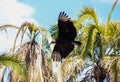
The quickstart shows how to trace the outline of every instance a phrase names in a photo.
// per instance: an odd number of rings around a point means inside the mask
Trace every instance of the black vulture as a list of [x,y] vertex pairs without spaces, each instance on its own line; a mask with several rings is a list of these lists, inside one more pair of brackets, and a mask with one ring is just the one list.
[[64,12],[60,12],[59,16],[58,17],[58,35],[54,42],[53,41],[51,42],[56,44],[55,45],[52,53],[52,57],[50,57],[54,60],[52,61],[62,61],[62,58],[64,58],[69,55],[69,54],[74,48],[74,44],[81,45],[81,42],[75,41],[74,40],[77,35],[76,29],[73,24],[70,20],[70,19],[66,13]]

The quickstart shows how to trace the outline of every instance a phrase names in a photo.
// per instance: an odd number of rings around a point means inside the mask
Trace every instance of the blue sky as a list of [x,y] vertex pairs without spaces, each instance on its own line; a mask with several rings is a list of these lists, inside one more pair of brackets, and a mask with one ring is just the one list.
[[[47,28],[50,28],[50,24],[51,25],[56,22],[57,22],[57,17],[60,11],[64,11],[68,13],[69,16],[75,19],[77,19],[77,15],[78,15],[83,6],[88,6],[96,9],[97,13],[100,18],[101,21],[105,21],[105,19],[107,19],[108,14],[115,0],[75,0],[77,1],[73,0],[63,0],[65,1],[61,0],[20,0],[18,1],[23,2],[29,5],[30,6],[31,6],[35,9],[35,13],[34,15],[35,19],[39,22],[38,23]],[[120,7],[120,5],[119,3],[116,7],[116,8],[113,14],[113,18],[111,19],[116,19],[116,20],[120,19],[120,9],[119,11]]]
[[[50,28],[50,26],[57,22],[58,15],[60,11],[65,11],[71,18],[76,19],[77,19],[77,17],[80,12],[80,11],[83,7],[84,6],[92,7],[92,8],[96,9],[96,10],[101,22],[102,20],[104,23],[107,18],[109,12],[115,0],[75,0],[56,0],[0,0],[0,25],[9,24],[11,24],[19,26],[26,21],[28,21],[44,27],[48,29]],[[13,44],[13,39],[14,41],[16,31],[14,30],[9,29],[8,32],[8,38],[6,38],[6,35],[4,31],[0,32],[0,51],[2,51],[6,50],[10,48],[12,48]],[[120,0],[116,7],[113,14],[112,19],[113,20],[119,20],[120,18]],[[21,42],[19,42],[20,40],[19,39],[17,43],[19,44]]]

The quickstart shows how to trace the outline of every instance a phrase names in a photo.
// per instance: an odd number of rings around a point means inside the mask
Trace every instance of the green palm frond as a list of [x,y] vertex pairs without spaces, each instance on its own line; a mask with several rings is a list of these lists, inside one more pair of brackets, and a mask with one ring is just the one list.
[[7,56],[6,54],[4,54],[0,56],[0,66],[9,66],[10,67],[18,73],[19,75],[24,76],[25,72],[25,69],[22,61],[18,60],[16,56],[9,56],[11,55]]
[[98,27],[99,31],[100,32],[102,36],[104,36],[105,30],[105,24],[101,23],[100,23]]
[[118,0],[116,0],[112,7],[112,8],[108,16],[107,20],[105,34],[107,31],[107,30],[109,27],[110,20],[113,12],[118,2]]
[[53,39],[55,39],[57,37],[58,33],[58,28],[57,24],[53,24],[49,30]]
[[109,23],[109,28],[107,28],[106,35],[104,37],[107,41],[112,40],[113,40],[119,36],[120,34],[120,30],[118,29],[120,29],[118,25],[119,25],[118,21],[114,21]]
[[98,26],[98,18],[96,13],[94,9],[93,8],[85,7],[84,7],[82,11],[81,9],[81,11],[78,17],[79,17],[79,18],[76,23],[76,25],[80,25],[83,21],[88,20],[93,20],[96,26]]
[[89,28],[87,40],[84,48],[81,54],[81,55],[84,60],[86,56],[89,48],[90,48],[91,43],[94,30],[95,26],[93,25],[89,25]]
[[107,25],[109,25],[112,14],[118,2],[118,0],[116,0],[112,7],[112,8],[108,16],[107,23]]
[[75,73],[76,67],[78,70],[82,70],[83,66],[84,66],[83,63],[83,59],[79,58],[81,57],[76,56],[74,57],[70,57],[65,59],[65,60],[61,65],[61,71],[62,77],[64,81],[69,77],[67,76],[73,75]]

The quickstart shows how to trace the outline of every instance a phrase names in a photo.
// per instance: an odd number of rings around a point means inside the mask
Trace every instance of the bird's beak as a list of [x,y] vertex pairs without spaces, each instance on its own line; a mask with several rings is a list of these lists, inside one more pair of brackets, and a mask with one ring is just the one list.
[[50,45],[55,43],[57,42],[53,41],[50,43]]

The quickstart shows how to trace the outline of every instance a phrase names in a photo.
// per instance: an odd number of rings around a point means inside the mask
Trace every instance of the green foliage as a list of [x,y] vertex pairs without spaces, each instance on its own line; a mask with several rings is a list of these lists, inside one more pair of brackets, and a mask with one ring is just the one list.
[[54,24],[54,26],[53,24],[49,30],[53,39],[55,39],[57,37],[58,33],[58,28],[57,24]]
[[84,60],[86,56],[90,47],[92,39],[92,37],[94,30],[95,26],[93,25],[89,25],[88,37],[84,48],[82,53],[81,54],[81,55]]
[[84,7],[82,11],[80,13],[78,22],[80,23],[84,21],[85,20],[93,20],[93,21],[97,27],[98,25],[98,18],[96,13],[94,9],[93,8],[85,7]]
[[12,68],[13,70],[17,71],[19,75],[24,76],[25,74],[25,68],[23,62],[17,59],[17,57],[13,55],[9,55],[3,54],[4,55],[0,55],[0,66],[8,66]]
[[109,26],[110,20],[113,12],[118,2],[118,0],[116,0],[112,7],[112,8],[108,16],[107,22],[107,26]]
[[[87,58],[88,58],[87,54],[88,55],[92,56],[90,57],[91,61],[95,61],[93,63],[93,69],[95,68],[94,64],[97,64],[99,70],[99,66],[107,70],[108,77],[110,78],[111,82],[116,82],[120,81],[120,57],[117,55],[119,55],[120,47],[120,21],[111,21],[112,14],[117,4],[118,0],[116,0],[112,7],[112,8],[108,16],[107,21],[106,23],[99,23],[99,20],[96,12],[93,8],[87,7],[83,7],[83,8],[80,12],[78,18],[78,20],[72,20],[77,30],[78,34],[77,38],[75,39],[82,42],[82,46],[75,48],[75,50],[68,56],[70,57],[65,58],[61,65],[61,71],[60,71],[62,75],[64,80],[66,80],[67,76],[75,76],[79,73],[77,72],[76,74],[76,69],[79,70],[80,70],[84,67],[83,64],[85,64]],[[49,74],[48,75],[50,78],[51,76],[51,70],[52,64],[50,46],[48,42],[48,39],[51,33],[52,38],[54,39],[57,37],[58,33],[58,28],[57,24],[53,24],[50,29],[49,28],[50,34],[45,28],[34,25],[33,23],[25,22],[19,27],[12,25],[7,24],[2,26],[0,26],[0,30],[4,30],[9,27],[17,29],[18,31],[15,38],[14,42],[14,46],[13,53],[14,51],[16,46],[16,42],[19,35],[21,34],[21,45],[25,34],[29,34],[30,41],[27,44],[26,42],[27,45],[20,46],[20,56],[23,56],[28,57],[28,61],[24,59],[22,59],[31,65],[29,72],[30,73],[32,74],[33,62],[32,63],[29,61],[36,61],[35,56],[39,57],[40,55],[37,54],[41,54],[42,54],[40,61],[42,61],[42,65],[43,69],[47,67],[47,71],[45,75]],[[0,66],[10,66],[12,69],[17,71],[20,75],[24,74],[23,76],[25,75],[26,69],[24,64],[20,59],[19,61],[15,55],[8,55],[4,54],[6,55],[0,55]],[[46,54],[50,56],[47,56],[47,58],[44,58],[43,55],[44,54],[40,52],[42,48],[45,52],[45,56]],[[39,65],[34,63],[34,67]],[[48,79],[49,79],[47,76],[43,76]],[[30,60],[30,58],[32,54],[32,58]],[[94,57],[98,56],[97,57],[97,58]],[[40,38],[39,40],[37,39]],[[39,42],[36,41],[38,40]]]
[[114,73],[115,77],[114,81],[116,82],[120,82],[118,80],[118,71],[119,71],[117,66],[118,60],[115,60],[113,65],[112,69]]

